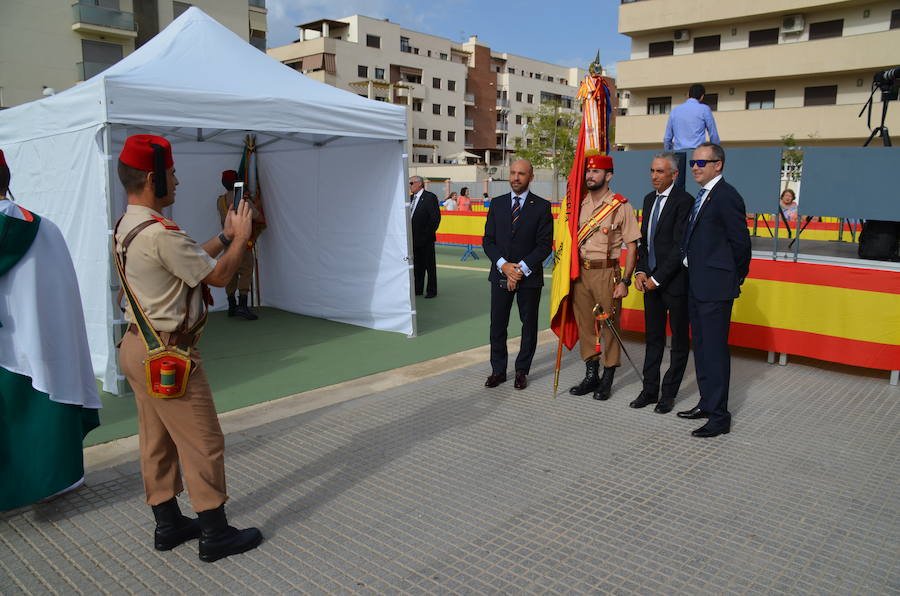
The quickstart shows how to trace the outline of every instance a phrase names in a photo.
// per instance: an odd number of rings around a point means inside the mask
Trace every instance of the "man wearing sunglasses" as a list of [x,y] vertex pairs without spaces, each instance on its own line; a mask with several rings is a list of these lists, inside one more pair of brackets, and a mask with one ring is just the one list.
[[727,408],[730,377],[730,355],[728,349],[728,339],[733,301],[740,295],[740,287],[748,273],[751,256],[751,245],[747,227],[744,201],[736,189],[722,178],[726,152],[717,143],[705,142],[694,150],[690,165],[692,175],[701,188],[695,198],[682,243],[683,264],[688,268],[688,307],[696,374],[700,396],[698,406],[677,414],[680,418],[693,419],[706,418],[708,423],[692,432],[693,436],[707,438],[730,432],[731,416]]

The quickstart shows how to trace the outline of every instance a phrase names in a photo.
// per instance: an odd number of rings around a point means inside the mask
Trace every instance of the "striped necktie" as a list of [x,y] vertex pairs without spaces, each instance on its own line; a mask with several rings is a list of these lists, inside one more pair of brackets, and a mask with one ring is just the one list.
[[513,199],[512,212],[512,229],[515,231],[517,227],[520,216],[521,211],[520,202],[520,197],[514,195]]
[[648,262],[651,273],[655,269],[656,265],[655,244],[654,240],[656,229],[660,214],[660,205],[664,196],[658,194],[652,210],[648,234]]

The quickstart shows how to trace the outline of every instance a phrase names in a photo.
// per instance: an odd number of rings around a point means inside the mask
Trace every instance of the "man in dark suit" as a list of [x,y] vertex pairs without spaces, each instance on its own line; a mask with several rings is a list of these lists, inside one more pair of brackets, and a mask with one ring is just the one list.
[[730,377],[730,359],[728,339],[733,301],[740,295],[740,287],[748,273],[751,257],[751,244],[746,224],[745,204],[739,193],[722,178],[726,152],[717,144],[706,142],[695,149],[690,165],[692,175],[701,188],[694,202],[682,244],[683,263],[687,267],[689,292],[688,307],[700,401],[696,407],[677,414],[682,418],[692,419],[707,418],[707,423],[691,433],[698,437],[712,437],[730,432],[731,416],[727,408]]
[[[424,182],[421,176],[412,176],[409,181],[411,195],[410,199],[411,223],[413,246],[413,261],[415,292],[417,296],[423,294],[425,288],[425,298],[434,298],[437,293],[435,244],[437,231],[441,218],[440,211],[436,195],[424,189]],[[425,283],[426,272],[428,277],[427,287]]]
[[527,377],[537,345],[538,311],[543,280],[543,262],[552,250],[553,222],[550,203],[529,191],[529,185],[534,176],[531,163],[526,160],[517,160],[510,165],[509,173],[511,192],[492,199],[487,218],[483,240],[483,249],[493,264],[489,276],[491,289],[490,358],[492,370],[484,385],[491,388],[505,382],[508,359],[507,348],[507,330],[513,299],[517,300],[522,327],[520,348],[515,365],[515,389],[524,389],[527,385]]
[[[645,195],[634,287],[644,293],[645,340],[646,346],[643,373],[643,388],[638,397],[628,405],[633,408],[641,408],[656,402],[655,412],[662,414],[671,412],[686,367],[690,347],[687,296],[687,272],[683,269],[680,247],[693,202],[693,198],[683,190],[676,188],[675,181],[679,173],[674,152],[658,153],[652,161],[650,169],[651,182],[656,191]],[[660,398],[660,367],[665,350],[667,317],[672,330],[672,343],[669,367],[664,377]]]

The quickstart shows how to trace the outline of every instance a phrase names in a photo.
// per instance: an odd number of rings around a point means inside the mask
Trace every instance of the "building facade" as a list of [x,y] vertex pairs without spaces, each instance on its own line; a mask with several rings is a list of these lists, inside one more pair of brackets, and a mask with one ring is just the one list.
[[191,6],[197,6],[260,50],[265,51],[267,26],[265,0],[195,0],[188,2],[165,0],[78,0],[74,2],[55,0],[1,0],[0,5],[0,109],[41,98],[43,94],[64,90],[99,73],[139,47]]
[[[502,163],[512,150],[514,137],[522,137],[529,113],[537,111],[542,103],[554,101],[575,110],[574,96],[586,70],[560,66],[506,53],[496,52],[473,36],[463,43],[403,28],[389,21],[354,15],[336,20],[320,20],[298,26],[301,35],[295,43],[267,50],[269,55],[316,80],[374,99],[408,106],[412,163],[440,163],[474,161]],[[464,151],[474,156],[466,158]]]
[[[704,83],[723,144],[730,146],[781,145],[784,136],[793,136],[798,145],[861,145],[869,135],[865,119],[857,116],[871,93],[874,74],[900,64],[900,5],[895,1],[867,1],[759,0],[752,2],[723,2],[719,0],[634,0],[620,4],[619,31],[632,39],[630,60],[617,63],[617,76],[622,101],[616,129],[617,143],[631,149],[660,148],[670,108],[683,102],[691,83]],[[900,107],[889,111],[887,125],[900,131]],[[881,94],[876,92],[872,126],[880,123]]]

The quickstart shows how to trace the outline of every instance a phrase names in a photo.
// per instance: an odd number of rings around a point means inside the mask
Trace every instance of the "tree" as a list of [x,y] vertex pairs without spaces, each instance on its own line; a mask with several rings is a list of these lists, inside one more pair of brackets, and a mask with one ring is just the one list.
[[552,168],[557,176],[567,177],[574,158],[580,123],[578,113],[563,110],[558,103],[549,102],[541,105],[537,111],[525,114],[526,122],[530,119],[524,131],[524,137],[515,137],[513,146],[517,158],[527,159],[537,168]]
[[782,156],[782,166],[783,176],[790,180],[799,180],[803,159],[803,151],[798,147],[793,134],[788,134],[781,137],[783,147]]

